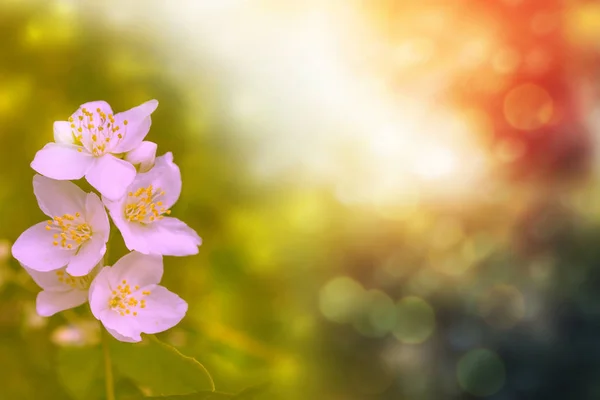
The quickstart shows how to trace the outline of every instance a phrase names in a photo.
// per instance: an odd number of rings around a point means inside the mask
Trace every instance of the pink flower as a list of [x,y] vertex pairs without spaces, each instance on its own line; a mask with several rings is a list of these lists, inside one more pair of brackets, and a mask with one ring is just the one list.
[[139,146],[129,152],[125,154],[124,159],[132,164],[140,172],[146,172],[150,170],[154,165],[156,156],[157,144],[152,142],[147,141],[143,141]]
[[147,254],[182,256],[197,254],[201,239],[195,231],[178,219],[170,217],[170,209],[180,196],[182,183],[179,168],[173,162],[172,152],[156,158],[155,166],[148,172],[138,174],[132,184],[128,189],[128,194],[117,201],[111,201],[106,198],[102,198],[115,224],[120,231],[128,249]]
[[179,323],[186,313],[188,308],[187,303],[178,296],[158,284],[162,278],[163,270],[162,257],[155,255],[146,255],[136,252],[131,252],[123,257],[111,267],[105,267],[101,270],[92,283],[89,293],[89,302],[93,314],[115,338],[121,341],[130,342],[139,342],[141,338],[140,333],[153,334],[167,330]]
[[88,182],[104,196],[113,200],[119,199],[136,176],[135,166],[119,157],[139,146],[147,134],[151,124],[150,116],[159,104],[155,99],[127,111],[114,115],[109,105],[103,101],[96,101],[83,104],[67,121],[58,121],[54,123],[54,143],[49,143],[36,154],[31,166],[37,172],[52,179],[63,180],[76,180],[85,176]]
[[85,193],[73,183],[65,181],[57,181],[36,174],[33,179],[34,192],[40,208],[52,220],[38,223],[27,230],[17,239],[12,248],[12,253],[15,258],[30,269],[42,272],[56,270],[66,266],[66,271],[73,276],[82,276],[88,274],[101,259],[106,251],[106,245],[109,235],[110,228],[107,214],[99,197],[93,193]]
[[72,276],[66,272],[64,267],[56,271],[42,272],[32,270],[23,265],[24,269],[30,274],[33,279],[43,290],[37,295],[36,304],[37,313],[41,316],[48,317],[58,312],[68,309],[76,307],[88,301],[88,289],[97,269],[93,269],[88,275],[79,277]]

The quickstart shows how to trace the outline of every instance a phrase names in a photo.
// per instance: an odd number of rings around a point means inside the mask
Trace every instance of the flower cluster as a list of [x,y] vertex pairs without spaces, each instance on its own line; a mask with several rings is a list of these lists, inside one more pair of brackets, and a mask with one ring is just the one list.
[[[159,105],[155,99],[116,115],[105,101],[84,103],[68,120],[54,122],[54,140],[37,152],[31,166],[38,174],[33,177],[33,189],[40,208],[49,219],[31,227],[21,234],[12,247],[12,254],[43,290],[37,295],[36,306],[39,315],[46,316],[89,302],[92,313],[114,337],[121,341],[136,342],[141,340],[141,333],[157,333],[171,328],[183,318],[187,310],[187,303],[159,284],[163,273],[162,255],[183,256],[196,254],[202,241],[196,232],[180,220],[170,216],[170,210],[181,194],[181,174],[170,152],[156,158],[157,144],[144,140],[151,126],[151,115]],[[103,264],[110,232],[110,224],[106,209],[130,252],[110,267]],[[85,192],[71,181],[84,177],[100,195]]]

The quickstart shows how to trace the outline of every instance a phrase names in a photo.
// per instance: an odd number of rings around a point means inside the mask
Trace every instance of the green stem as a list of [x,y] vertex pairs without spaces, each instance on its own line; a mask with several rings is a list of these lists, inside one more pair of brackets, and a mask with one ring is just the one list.
[[106,400],[115,400],[114,387],[114,383],[110,353],[109,346],[109,341],[108,332],[101,326],[102,343],[104,359],[105,374],[106,392]]

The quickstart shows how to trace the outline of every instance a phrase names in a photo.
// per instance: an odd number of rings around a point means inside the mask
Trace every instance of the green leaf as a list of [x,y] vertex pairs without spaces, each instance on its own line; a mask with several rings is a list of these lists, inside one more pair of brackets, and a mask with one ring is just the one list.
[[265,393],[271,383],[266,383],[246,388],[242,391],[234,396],[233,396],[232,400],[254,400],[258,396]]
[[231,400],[233,395],[229,394],[209,391],[204,391],[195,393],[183,395],[166,396],[152,397],[139,397],[128,399],[129,400],[142,400],[146,399],[163,400]]
[[148,395],[186,395],[190,393],[205,392],[210,392],[214,390],[214,385],[211,377],[205,368],[197,360],[183,355],[175,348],[160,341],[153,336],[145,336],[143,341],[135,344],[118,342],[112,339],[110,347],[114,367],[121,376],[125,376],[133,381]]
[[58,349],[57,359],[59,380],[67,392],[76,400],[89,400],[104,399],[104,380],[103,359],[100,347],[62,347]]
[[245,389],[237,394],[231,394],[218,392],[206,391],[183,395],[148,397],[138,397],[127,399],[128,400],[141,400],[145,399],[166,400],[253,400],[258,399],[257,397],[265,392],[269,385],[270,384],[263,384],[261,385],[253,386]]

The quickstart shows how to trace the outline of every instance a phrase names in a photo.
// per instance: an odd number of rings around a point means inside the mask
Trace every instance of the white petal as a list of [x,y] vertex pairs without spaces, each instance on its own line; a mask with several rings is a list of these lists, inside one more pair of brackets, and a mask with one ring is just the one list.
[[100,234],[107,242],[110,230],[110,225],[107,213],[101,200],[95,193],[88,193],[85,202],[85,217],[86,221],[91,227],[94,235]]
[[162,277],[163,271],[163,266],[162,257],[158,255],[147,255],[134,251],[124,256],[116,262],[109,272],[109,281],[113,288],[120,284],[122,280],[127,280],[132,287],[136,285],[143,287],[159,283]]
[[58,269],[65,266],[74,254],[76,250],[66,250],[58,246],[53,246],[53,232],[46,230],[47,222],[42,222],[33,226],[27,230],[17,239],[12,248],[12,254],[17,260],[31,269],[39,271],[49,271]]
[[100,261],[106,252],[106,237],[100,234],[96,235],[93,234],[91,239],[82,244],[67,266],[66,271],[73,276],[83,276],[89,274]]
[[[158,100],[151,100],[124,112],[115,115],[115,125],[119,126],[124,131],[124,139],[118,144],[114,150],[115,153],[121,153],[128,152],[135,148],[143,141],[149,130],[151,125],[151,119],[150,115],[155,111],[158,106]],[[123,124],[125,120],[129,121],[127,125]]]
[[143,243],[144,250],[147,250],[149,254],[157,254],[173,256],[185,256],[197,254],[202,241],[196,232],[177,218],[166,217],[150,224],[144,225],[137,223],[129,223],[129,229],[132,235],[138,243]]
[[71,127],[69,122],[65,121],[56,121],[53,126],[54,132],[54,142],[61,144],[73,144],[74,142],[73,131]]
[[82,212],[85,208],[85,202],[86,194],[76,185],[71,182],[54,180],[40,175],[35,175],[33,179],[33,185],[34,193],[37,199],[39,207],[44,213],[50,217],[61,216],[65,214],[70,214],[74,215],[77,212]]
[[34,170],[40,174],[53,179],[64,180],[74,180],[82,178],[88,171],[94,162],[94,158],[88,153],[84,152],[79,152],[77,146],[71,145],[52,143],[48,143],[45,147],[37,152],[31,166]]
[[39,315],[47,317],[53,315],[58,312],[78,306],[85,303],[87,299],[87,292],[82,290],[74,290],[63,292],[57,292],[44,290],[38,294],[36,302],[36,308]]
[[140,173],[146,172],[152,168],[155,162],[157,146],[157,144],[152,142],[147,141],[143,141],[142,143],[130,152],[126,153],[124,159],[132,164],[137,167]]
[[143,297],[146,301],[146,308],[139,312],[138,316],[132,318],[137,318],[139,326],[144,333],[152,334],[162,332],[178,324],[186,314],[188,307],[187,303],[177,295],[171,292],[162,286],[156,286],[151,291],[150,295]]
[[140,188],[147,188],[150,184],[157,190],[159,189],[165,192],[159,199],[167,209],[172,207],[178,199],[181,193],[182,183],[181,174],[178,166],[173,161],[172,153],[169,152],[162,156],[157,157],[153,168],[148,172],[138,174],[129,190],[134,192]]
[[128,187],[133,181],[136,175],[136,170],[131,164],[123,160],[118,159],[110,154],[106,154],[98,159],[86,174],[86,178],[90,184],[100,192],[104,196],[111,200],[116,200],[124,195]]

